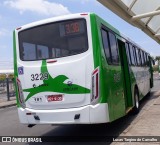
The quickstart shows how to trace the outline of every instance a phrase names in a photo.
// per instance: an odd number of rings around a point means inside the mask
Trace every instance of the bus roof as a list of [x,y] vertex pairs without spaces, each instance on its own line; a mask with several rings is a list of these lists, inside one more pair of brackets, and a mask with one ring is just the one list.
[[91,14],[88,12],[87,13],[83,13],[69,14],[61,16],[53,17],[46,19],[42,19],[44,20],[37,21],[24,25],[17,28],[16,30],[19,31],[30,28],[36,26],[41,25],[45,23],[49,23],[59,21],[71,19],[78,18],[82,18],[87,16]]
[[[142,46],[140,46],[128,37],[122,33],[120,32],[119,31],[119,30],[115,28],[103,19],[94,13],[86,12],[83,13],[69,14],[61,16],[54,17],[38,21],[27,24],[17,28],[16,31],[19,31],[27,29],[33,27],[40,25],[42,25],[46,23],[51,23],[53,22],[65,20],[77,18],[83,18],[90,15],[91,14],[92,14],[104,21],[110,25],[111,27],[110,29],[116,33],[119,32],[120,36],[122,37],[133,44],[134,45],[146,52],[145,50],[140,47]],[[148,51],[147,53],[149,54]]]

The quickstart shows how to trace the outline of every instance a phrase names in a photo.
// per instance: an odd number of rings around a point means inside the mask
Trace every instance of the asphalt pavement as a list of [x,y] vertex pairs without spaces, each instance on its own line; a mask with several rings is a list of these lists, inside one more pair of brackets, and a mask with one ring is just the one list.
[[14,96],[10,97],[9,100],[9,102],[6,94],[0,94],[0,109],[3,108],[11,107],[12,106],[16,106],[16,97]]

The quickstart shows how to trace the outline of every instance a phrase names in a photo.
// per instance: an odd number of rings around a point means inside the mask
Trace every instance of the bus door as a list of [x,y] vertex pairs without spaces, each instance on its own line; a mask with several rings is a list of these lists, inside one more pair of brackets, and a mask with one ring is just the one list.
[[104,76],[103,78],[105,82],[104,88],[106,93],[106,96],[108,96],[109,112],[110,116],[110,121],[116,120],[117,119],[125,115],[125,104],[124,93],[122,69],[119,60],[119,56],[118,52],[116,36],[112,33],[113,32],[107,31],[105,28],[101,30],[102,32],[102,39],[105,56],[107,61],[108,65],[105,65],[105,63],[103,63]]
[[122,72],[124,83],[123,82],[124,88],[125,104],[126,110],[126,114],[129,110],[130,111],[132,105],[132,101],[131,86],[130,77],[129,64],[130,62],[128,61],[127,54],[128,48],[123,41],[119,40],[118,41],[118,45],[119,49],[120,57]]

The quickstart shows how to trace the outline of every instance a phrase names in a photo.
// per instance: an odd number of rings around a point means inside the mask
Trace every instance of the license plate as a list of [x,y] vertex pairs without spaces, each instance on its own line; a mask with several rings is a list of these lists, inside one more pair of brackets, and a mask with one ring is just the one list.
[[63,96],[61,95],[48,95],[47,98],[48,102],[61,101],[63,100]]

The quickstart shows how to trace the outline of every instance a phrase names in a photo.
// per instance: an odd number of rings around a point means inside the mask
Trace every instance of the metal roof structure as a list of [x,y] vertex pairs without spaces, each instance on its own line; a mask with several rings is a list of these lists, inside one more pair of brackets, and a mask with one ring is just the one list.
[[0,70],[0,74],[13,74],[14,72],[14,70],[12,69],[8,69],[6,70]]
[[139,28],[156,41],[160,44],[160,0],[96,0],[98,1],[113,12],[126,21],[134,26],[138,27]]

